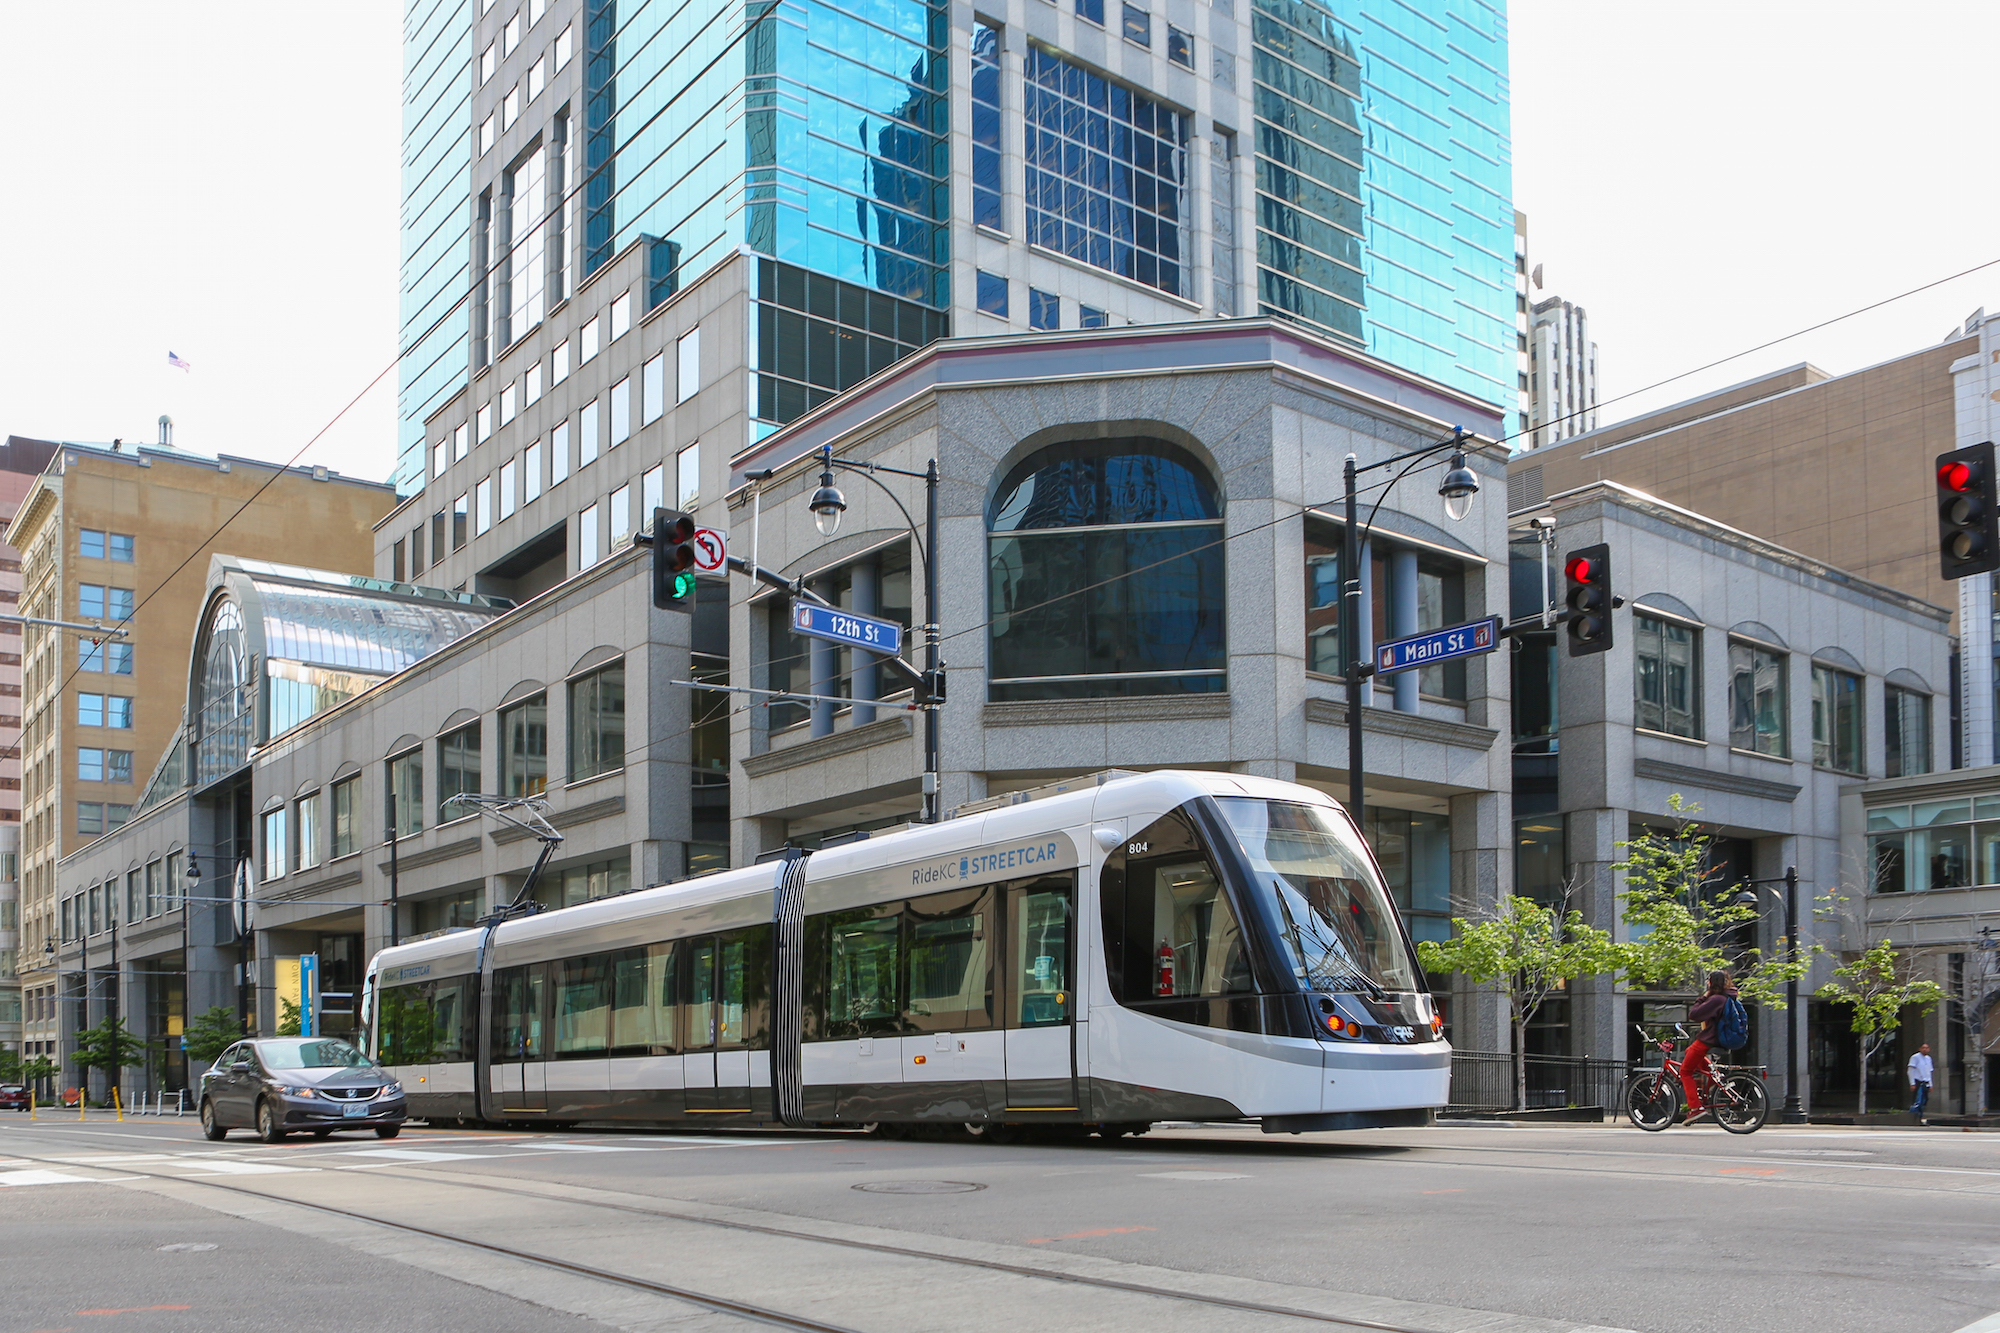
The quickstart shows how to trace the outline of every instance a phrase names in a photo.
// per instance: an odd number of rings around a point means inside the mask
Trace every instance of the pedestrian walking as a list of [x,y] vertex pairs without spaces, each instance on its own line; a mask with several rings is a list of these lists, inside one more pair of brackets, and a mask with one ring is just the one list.
[[1913,1092],[1911,1111],[1921,1121],[1925,1113],[1932,1082],[1934,1068],[1930,1045],[1924,1042],[1910,1058],[1907,1068],[1907,1076]]

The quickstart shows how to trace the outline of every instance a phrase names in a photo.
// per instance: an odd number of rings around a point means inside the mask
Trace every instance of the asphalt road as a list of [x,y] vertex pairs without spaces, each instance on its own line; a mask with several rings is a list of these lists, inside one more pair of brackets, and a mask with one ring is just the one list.
[[1169,1129],[1123,1143],[1025,1144],[889,1140],[837,1134],[516,1133],[411,1129],[391,1144],[361,1135],[267,1146],[239,1136],[208,1145],[192,1120],[78,1120],[0,1118],[0,1270],[11,1273],[0,1330],[201,1330],[283,1326],[495,1331],[810,1328],[863,1333],[1106,1330],[1187,1333],[1370,1327],[1438,1333],[1569,1333],[1573,1329],[1741,1333],[2000,1332],[2000,1138],[1952,1132],[1767,1128],[1749,1137],[1681,1126],[1656,1136],[1621,1127],[1442,1128],[1274,1138],[1222,1126]]

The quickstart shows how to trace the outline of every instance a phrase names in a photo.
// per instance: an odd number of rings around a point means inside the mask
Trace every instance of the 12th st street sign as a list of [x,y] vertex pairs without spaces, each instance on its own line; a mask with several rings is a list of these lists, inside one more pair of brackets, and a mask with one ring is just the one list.
[[1494,651],[1499,642],[1499,623],[1497,618],[1491,618],[1380,644],[1376,648],[1376,674],[1384,675],[1455,659]]
[[885,656],[897,656],[900,652],[902,627],[894,622],[794,599],[792,606],[793,630],[803,636],[825,640]]

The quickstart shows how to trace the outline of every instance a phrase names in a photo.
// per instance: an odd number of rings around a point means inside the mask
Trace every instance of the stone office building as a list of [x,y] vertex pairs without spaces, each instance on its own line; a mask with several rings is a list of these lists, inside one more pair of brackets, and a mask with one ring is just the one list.
[[[1801,940],[1830,951],[1800,987],[1807,995],[1867,933],[1864,873],[1843,839],[1841,807],[1867,780],[1927,773],[1948,753],[1950,643],[1946,610],[1616,483],[1593,481],[1514,514],[1515,623],[1539,613],[1543,588],[1538,522],[1553,523],[1551,583],[1562,597],[1562,553],[1607,542],[1615,590],[1628,604],[1614,615],[1614,647],[1603,654],[1569,657],[1562,628],[1522,635],[1515,654],[1513,810],[1517,823],[1520,892],[1554,901],[1567,887],[1589,921],[1621,937],[1622,843],[1642,832],[1674,828],[1670,797],[1679,794],[1713,838],[1711,867],[1720,886],[1800,872]],[[1692,995],[1628,990],[1585,981],[1546,1006],[1531,1050],[1625,1060],[1633,1044],[1632,1024],[1675,1021]],[[1803,1041],[1809,1016],[1817,1039],[1831,1018],[1816,1005],[1753,1015],[1756,1058],[1771,1064],[1774,1097],[1783,1087],[1793,1037]],[[1760,892],[1760,922],[1753,943],[1767,951],[1784,932],[1783,901],[1773,885]],[[1814,1041],[1814,1091],[1825,1091],[1831,1069]],[[1831,894],[1849,900],[1831,917],[1815,913],[1815,899]]]

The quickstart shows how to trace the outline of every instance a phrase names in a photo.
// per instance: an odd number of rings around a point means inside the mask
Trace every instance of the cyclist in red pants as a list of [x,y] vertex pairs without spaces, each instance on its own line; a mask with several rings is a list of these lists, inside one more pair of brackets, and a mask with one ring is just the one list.
[[1689,1009],[1689,1021],[1702,1023],[1699,1032],[1687,1050],[1682,1063],[1681,1078],[1688,1109],[1689,1124],[1708,1111],[1699,1094],[1698,1075],[1708,1068],[1708,1056],[1728,999],[1737,993],[1729,973],[1719,970],[1710,973],[1707,980],[1707,993]]

